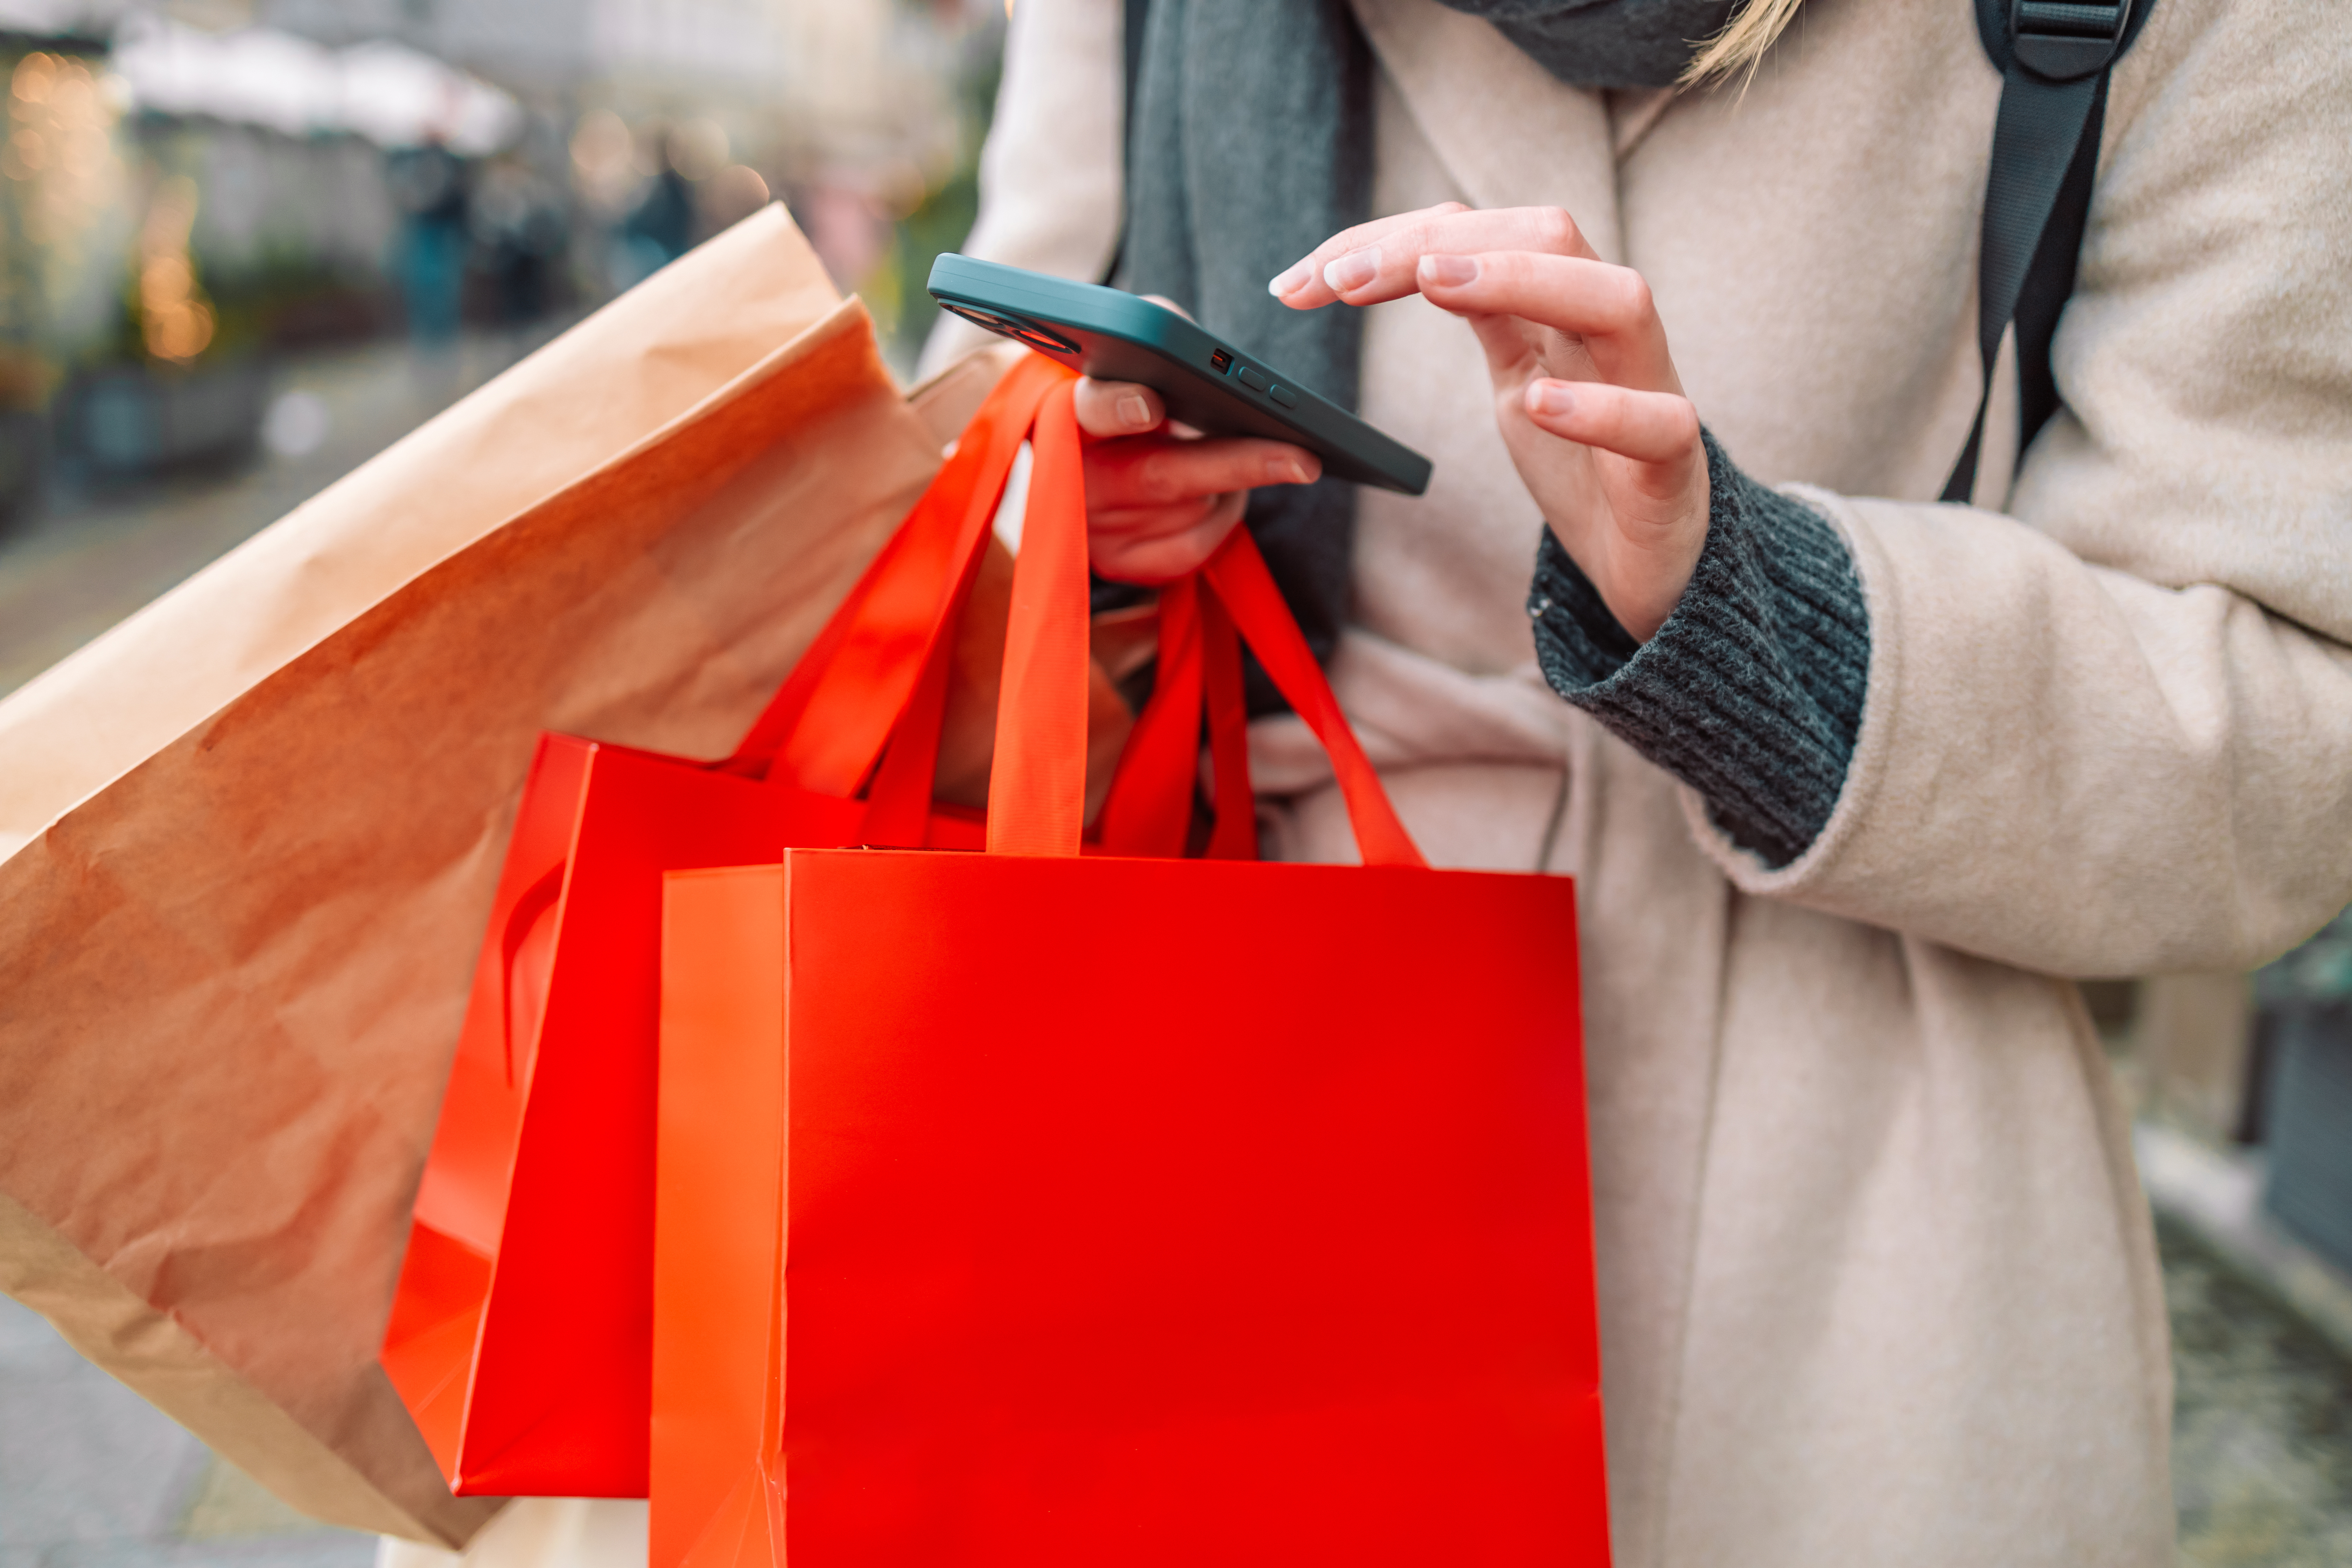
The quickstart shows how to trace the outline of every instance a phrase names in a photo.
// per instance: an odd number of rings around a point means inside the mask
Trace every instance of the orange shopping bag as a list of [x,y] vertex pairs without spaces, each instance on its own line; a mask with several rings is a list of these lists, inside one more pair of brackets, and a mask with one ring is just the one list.
[[[1203,672],[1230,662],[1228,616],[1333,756],[1365,866],[1080,858],[1083,540],[1076,433],[1050,400],[1042,418],[1006,654],[984,854],[790,848],[776,864],[670,874],[663,938],[652,1473],[654,1568],[1120,1563],[1606,1563],[1608,1547],[1571,884],[1559,878],[1431,870],[1402,830],[1246,535],[1238,532],[1190,588]],[[1203,682],[1214,733],[1239,708],[1221,673]]]
[[[646,1487],[659,876],[664,869],[772,858],[789,845],[980,845],[980,822],[931,805],[929,790],[954,638],[950,605],[971,591],[1007,472],[1044,397],[1069,374],[1034,355],[1007,374],[965,431],[955,454],[731,757],[714,765],[552,733],[541,737],[499,885],[440,1120],[418,1196],[382,1360],[455,1490],[463,1495],[644,1496]],[[1159,749],[1158,781],[1140,769],[1104,812],[1112,838],[1180,839],[1191,805],[1191,758]],[[901,710],[922,737],[896,749],[888,779],[921,777],[919,795],[887,785],[875,803],[856,797]]]

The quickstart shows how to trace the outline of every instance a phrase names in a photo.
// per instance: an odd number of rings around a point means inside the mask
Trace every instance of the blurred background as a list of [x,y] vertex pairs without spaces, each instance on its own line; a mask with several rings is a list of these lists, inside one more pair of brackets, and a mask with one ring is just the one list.
[[[933,318],[921,285],[933,255],[960,244],[974,216],[976,157],[994,101],[1008,0],[0,0],[0,697],[15,689],[678,254],[773,198],[786,202],[842,288],[863,295],[904,374]],[[2176,1479],[2183,1564],[2352,1565],[2352,922],[2258,974],[2165,976],[2085,988],[2135,1121],[2141,1172],[2157,1214],[2177,1352]],[[0,1297],[0,1568],[365,1564],[373,1542],[303,1521],[65,1346],[33,1312]]]
[[18,685],[616,293],[772,198],[786,201],[841,287],[866,298],[897,366],[909,368],[935,310],[921,287],[932,256],[961,242],[975,211],[975,157],[992,106],[1008,7],[994,0],[0,0],[0,693]]

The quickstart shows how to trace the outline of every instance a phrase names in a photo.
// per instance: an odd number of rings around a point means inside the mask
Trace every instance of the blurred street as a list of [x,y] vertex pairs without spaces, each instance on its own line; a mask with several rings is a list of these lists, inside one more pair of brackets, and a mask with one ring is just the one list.
[[37,1312],[0,1296],[0,1568],[362,1568],[373,1561],[374,1538],[322,1527],[296,1514],[209,1453],[194,1436],[72,1351]]
[[2352,1357],[2225,1263],[2185,1226],[2168,1220],[2158,1225],[2174,1342],[2176,1399],[2173,1463],[2183,1568],[2243,1564],[2331,1568],[2352,1563]]
[[0,533],[0,696],[5,694],[210,562],[491,377],[554,333],[556,322],[501,332],[471,334],[422,353],[401,342],[381,342],[287,363],[275,374],[257,458],[236,470],[184,474],[141,487],[63,492],[46,512]]

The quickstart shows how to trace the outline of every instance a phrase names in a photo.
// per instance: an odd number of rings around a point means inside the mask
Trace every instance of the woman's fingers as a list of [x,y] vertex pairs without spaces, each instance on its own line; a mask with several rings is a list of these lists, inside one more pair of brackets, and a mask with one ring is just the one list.
[[1269,283],[1269,290],[1292,308],[1311,309],[1339,300],[1360,306],[1395,299],[1415,291],[1417,265],[1424,255],[1476,253],[1496,250],[1525,250],[1590,258],[1596,256],[1570,215],[1556,206],[1480,210],[1450,204],[1361,225],[1338,234]]
[[1181,439],[1156,434],[1089,442],[1085,456],[1090,559],[1096,571],[1116,580],[1150,584],[1163,583],[1194,570],[1214,551],[1242,515],[1249,490],[1260,485],[1307,483],[1320,476],[1320,463],[1312,454],[1288,444],[1249,438]]
[[[1474,212],[1461,203],[1447,203],[1433,207],[1357,225],[1328,238],[1321,245],[1269,281],[1268,292],[1296,309],[1313,309],[1332,302],[1341,296],[1330,285],[1325,274],[1341,258],[1377,258],[1385,239],[1390,248],[1402,251],[1408,235],[1424,231],[1445,220]],[[1340,275],[1347,278],[1361,268],[1353,264]]]
[[1678,394],[1640,391],[1603,383],[1540,379],[1528,383],[1522,404],[1530,421],[1551,435],[1614,453],[1640,463],[1678,469],[1673,474],[1659,474],[1654,488],[1663,491],[1679,485],[1683,477],[1678,468],[1700,451],[1699,423],[1693,405]]
[[1160,394],[1138,384],[1097,381],[1090,377],[1081,377],[1074,390],[1074,405],[1078,425],[1086,435],[1100,439],[1145,434],[1158,428],[1166,416]]
[[[1466,315],[1515,317],[1582,341],[1599,375],[1645,390],[1679,392],[1664,330],[1646,281],[1633,269],[1589,259],[1519,251],[1500,251],[1475,255],[1431,255],[1421,259],[1416,272],[1420,292],[1442,308]],[[1496,343],[1485,333],[1492,369]]]
[[1483,350],[1492,379],[1498,391],[1517,391],[1531,377],[1548,374],[1564,378],[1579,378],[1591,371],[1590,354],[1579,345],[1576,353],[1569,353],[1558,334],[1509,315],[1470,314],[1465,317]]
[[1176,440],[1160,436],[1104,440],[1091,446],[1085,456],[1088,513],[1175,505],[1260,485],[1308,483],[1320,476],[1320,464],[1312,453],[1287,444],[1252,438]]
[[1236,491],[1191,503],[1172,521],[1171,513],[1181,509],[1157,509],[1148,515],[1113,513],[1095,523],[1089,534],[1090,563],[1098,574],[1115,580],[1155,586],[1193,572],[1213,554],[1244,516],[1247,491]]

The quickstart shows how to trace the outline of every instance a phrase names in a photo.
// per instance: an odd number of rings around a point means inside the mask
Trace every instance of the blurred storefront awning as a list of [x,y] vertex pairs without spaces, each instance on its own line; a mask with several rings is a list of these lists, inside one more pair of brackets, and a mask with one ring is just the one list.
[[0,34],[39,38],[71,37],[91,34],[89,6],[81,0],[0,0]]
[[[263,26],[212,34],[160,17],[128,18],[117,35],[111,62],[134,110],[262,126],[293,137],[350,132],[388,149],[438,144],[459,155],[483,155],[509,144],[521,130],[524,111],[509,95],[421,51],[384,39],[335,49]],[[0,16],[7,5],[26,0],[0,0]]]

